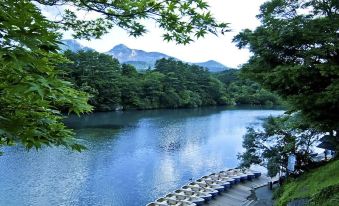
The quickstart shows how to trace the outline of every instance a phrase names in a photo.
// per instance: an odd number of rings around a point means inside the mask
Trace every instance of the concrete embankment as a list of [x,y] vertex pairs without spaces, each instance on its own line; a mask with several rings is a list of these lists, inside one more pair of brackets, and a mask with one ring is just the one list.
[[261,202],[268,202],[264,205],[272,205],[271,200],[272,192],[268,187],[268,182],[273,182],[275,181],[259,172],[249,170],[232,169],[223,171],[217,173],[213,173],[207,176],[202,177],[161,198],[158,199],[154,202],[148,204],[148,206],[165,206],[169,205],[188,206],[204,205],[219,206],[244,206],[257,205]]
[[[271,202],[268,202],[268,204],[261,204],[269,199],[271,200],[272,195],[272,191],[268,189],[267,184],[270,180],[270,178],[264,175],[263,175],[258,178],[251,181],[247,181],[243,183],[236,185],[229,190],[221,194],[214,199],[209,202],[208,205],[215,206],[255,206],[267,206],[272,206]],[[257,196],[256,191],[261,195]]]

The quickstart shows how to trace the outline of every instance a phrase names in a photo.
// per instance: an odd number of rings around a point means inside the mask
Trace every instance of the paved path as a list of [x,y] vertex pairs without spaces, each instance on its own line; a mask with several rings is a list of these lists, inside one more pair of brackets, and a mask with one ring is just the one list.
[[249,205],[252,206],[273,206],[274,203],[272,198],[273,196],[273,194],[271,190],[269,190],[269,188],[264,186],[264,187],[259,188],[255,190],[255,196],[257,200],[251,204]]
[[[217,196],[212,200],[205,204],[206,205],[217,206],[242,206],[257,205],[255,204],[256,202],[252,199],[248,197],[253,196],[254,196],[254,189],[260,188],[260,195],[262,192],[262,199],[265,197],[270,198],[272,197],[267,197],[266,191],[263,190],[267,189],[268,190],[266,186],[267,186],[267,184],[270,179],[266,176],[262,176],[257,179],[255,179],[252,181],[246,181],[245,183],[241,183],[232,187],[232,188],[227,191],[222,193],[222,194]],[[269,191],[269,195],[273,192]],[[260,200],[260,198],[257,199]]]

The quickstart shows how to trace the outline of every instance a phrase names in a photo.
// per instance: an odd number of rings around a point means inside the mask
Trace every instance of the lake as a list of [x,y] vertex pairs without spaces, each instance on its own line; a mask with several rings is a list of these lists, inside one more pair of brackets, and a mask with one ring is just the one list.
[[248,126],[260,127],[262,120],[270,115],[276,116],[283,113],[282,110],[255,108],[239,108],[213,107],[211,108],[117,112],[95,113],[80,118],[73,116],[66,120],[67,124],[75,130],[82,143],[87,146],[88,150],[81,153],[71,152],[61,148],[45,148],[38,152],[34,150],[28,152],[21,147],[1,148],[5,153],[0,159],[0,205],[13,206],[39,205],[78,206],[90,205],[97,206],[107,205],[118,206],[138,206],[143,205],[189,182],[190,177],[194,179],[227,168],[232,168],[238,166],[237,154],[242,151],[242,137],[245,133]]

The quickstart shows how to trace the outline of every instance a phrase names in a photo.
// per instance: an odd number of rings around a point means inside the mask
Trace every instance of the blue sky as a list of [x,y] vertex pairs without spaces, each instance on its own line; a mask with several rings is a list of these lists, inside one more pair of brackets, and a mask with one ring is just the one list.
[[[188,62],[201,62],[213,59],[218,61],[229,67],[239,67],[241,64],[246,63],[250,55],[247,50],[238,50],[232,42],[233,36],[243,29],[248,28],[253,29],[259,25],[259,21],[255,17],[259,12],[259,7],[266,0],[207,0],[210,6],[211,11],[218,21],[230,23],[230,29],[233,31],[220,36],[208,35],[204,39],[200,39],[195,42],[188,45],[178,45],[173,42],[168,43],[163,41],[162,36],[162,31],[156,27],[155,23],[151,21],[146,21],[148,33],[141,37],[135,38],[129,36],[126,32],[119,28],[113,28],[110,33],[105,35],[100,39],[95,39],[90,41],[80,40],[80,43],[93,48],[100,52],[104,52],[109,50],[116,45],[122,43],[133,49],[141,49],[147,51],[158,51]],[[46,10],[44,14],[50,17],[57,14],[57,12],[50,10]],[[64,32],[64,38],[66,39],[71,38],[71,32]]]

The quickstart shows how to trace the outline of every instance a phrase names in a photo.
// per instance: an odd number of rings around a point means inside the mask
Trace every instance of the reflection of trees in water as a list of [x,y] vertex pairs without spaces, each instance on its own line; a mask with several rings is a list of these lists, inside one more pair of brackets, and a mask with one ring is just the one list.
[[181,147],[181,143],[179,142],[170,142],[167,144],[161,145],[160,148],[165,151],[168,152],[172,152],[179,151]]
[[75,131],[77,140],[82,144],[89,150],[86,151],[93,151],[100,150],[104,147],[111,147],[119,138],[119,132],[122,130],[119,128],[103,128],[87,127],[89,128],[85,128],[77,129]]
[[110,137],[114,135],[119,132],[119,129],[115,129],[97,128],[84,128],[75,131],[78,137],[82,138],[105,137]]
[[[238,110],[253,111],[253,107],[204,107],[206,108],[167,110],[159,110],[115,112],[110,112],[94,113],[80,117],[74,116],[70,116],[66,121],[68,125],[75,129],[78,139],[84,142],[83,144],[89,147],[98,143],[102,145],[111,141],[116,142],[126,132],[131,136],[140,135],[144,138],[148,137],[157,142],[157,149],[167,153],[174,153],[186,147],[189,142],[197,145],[206,144],[206,122],[205,117],[217,118],[215,127],[209,126],[213,130],[220,130],[220,120],[219,115],[225,112],[229,113],[229,118],[224,120],[224,126],[230,125],[239,118],[237,115]],[[264,117],[260,115],[255,121],[251,122],[251,126],[259,126],[260,120]],[[227,127],[229,133],[232,128],[233,127]],[[190,136],[189,141],[186,135]]]
[[250,106],[242,107],[224,107],[220,106],[218,107],[206,107],[191,109],[176,109],[170,110],[166,109],[160,110],[128,111],[108,112],[103,112],[95,113],[84,115],[80,117],[73,115],[65,119],[65,123],[70,127],[75,129],[88,128],[105,128],[112,129],[126,127],[134,127],[134,125],[142,119],[155,118],[163,118],[167,120],[173,120],[177,121],[181,119],[196,117],[203,117],[222,112],[226,110],[246,110],[261,109],[259,110],[268,109],[276,109],[272,107],[248,107]]
[[113,125],[113,127],[110,127],[106,126],[101,128],[99,127],[90,127],[78,129],[75,130],[77,139],[80,139],[80,141],[84,141],[84,145],[89,148],[90,147],[94,147],[94,146],[99,148],[102,146],[107,146],[109,147],[121,137],[121,135],[126,129],[125,127]]

